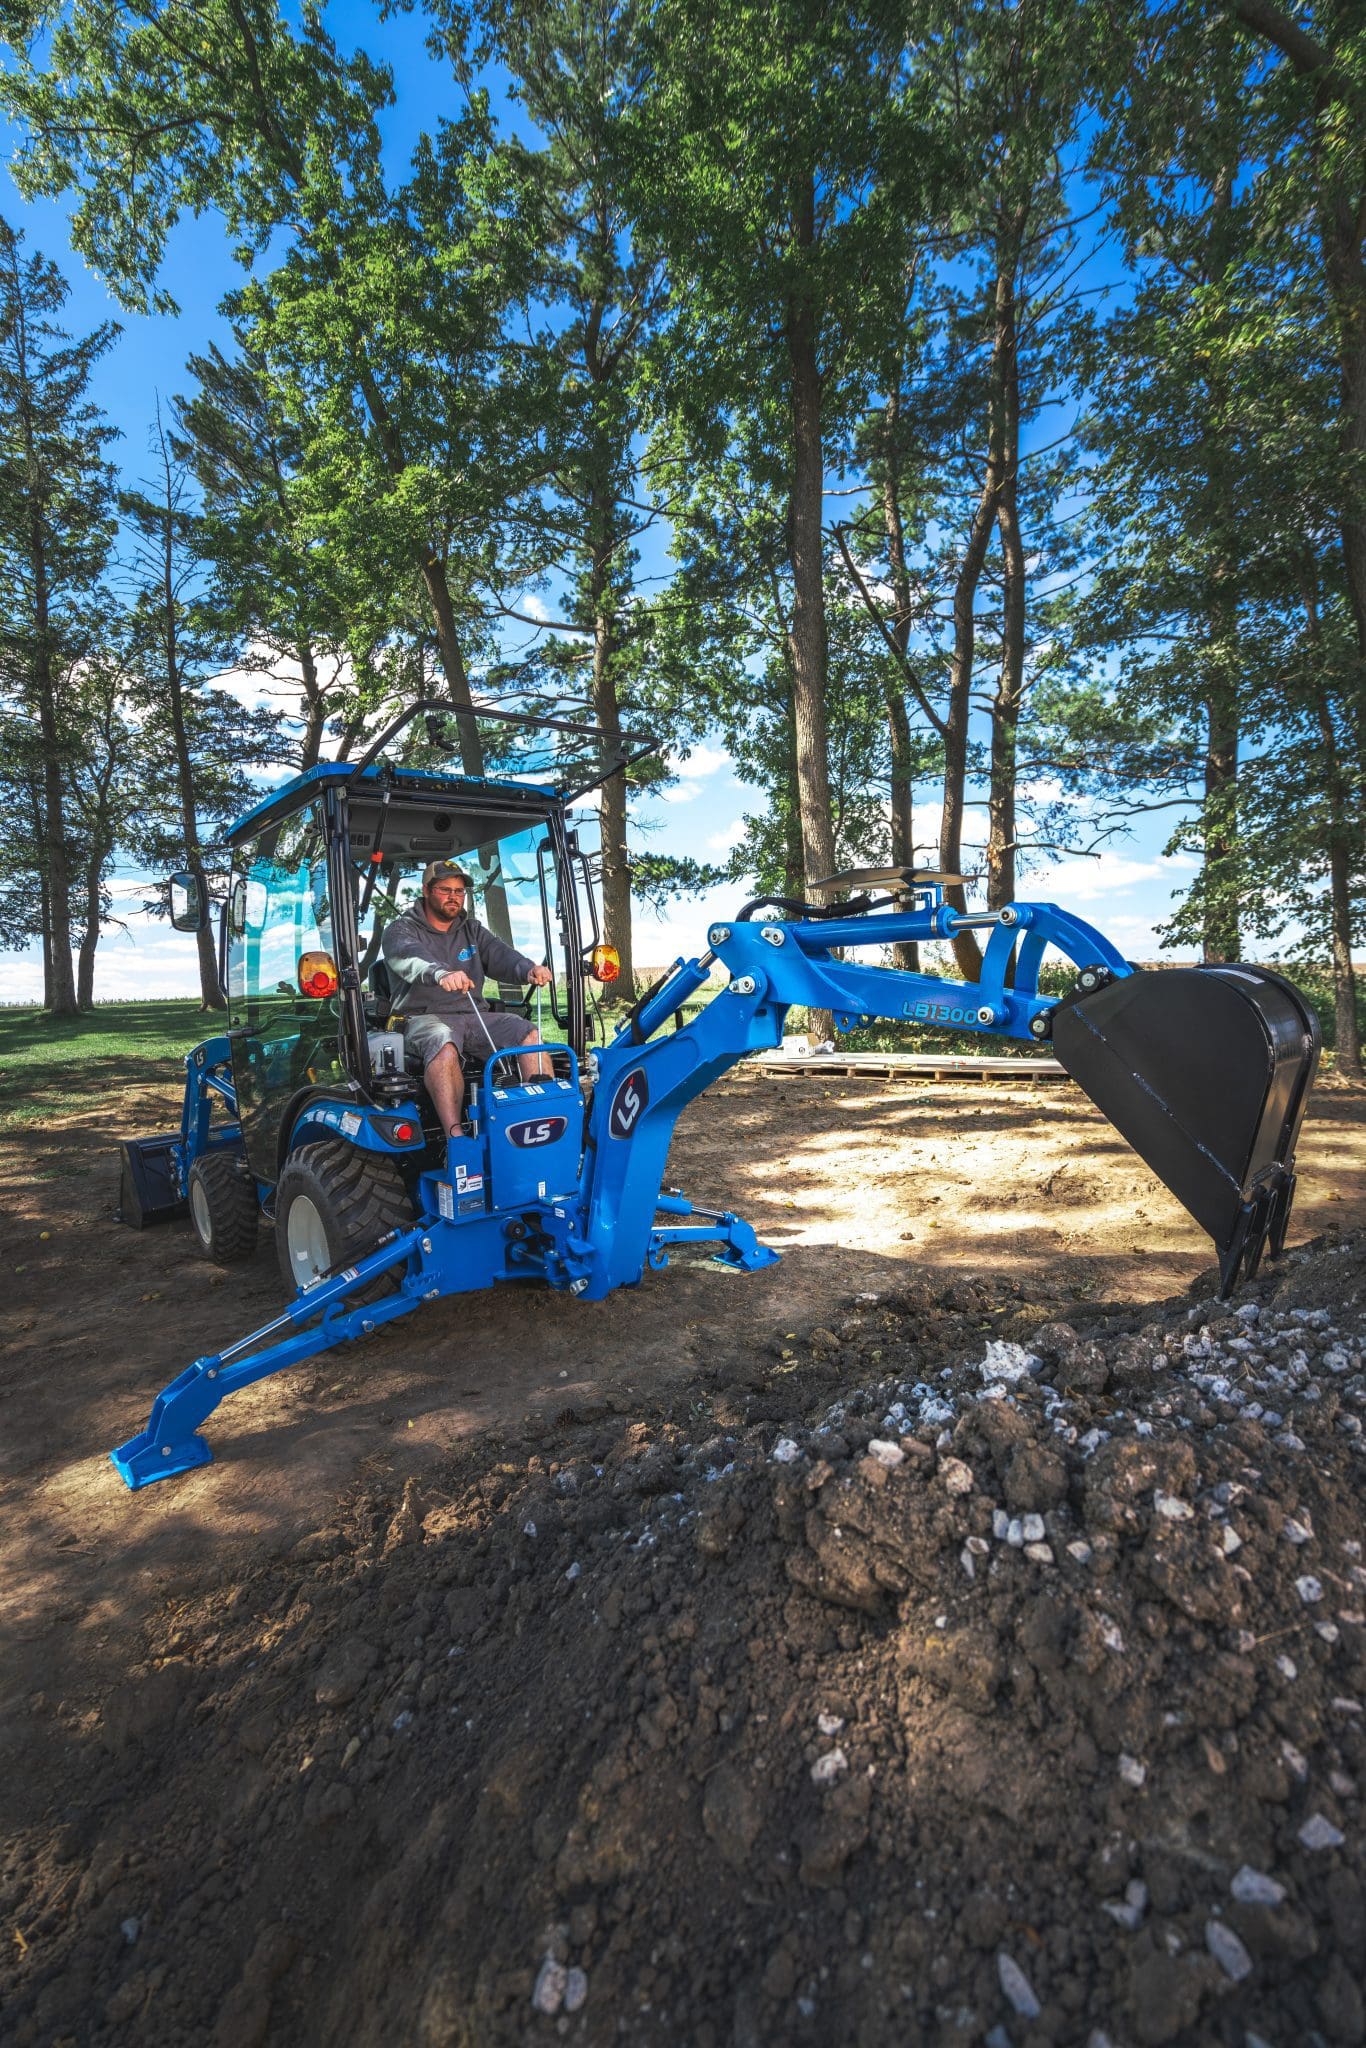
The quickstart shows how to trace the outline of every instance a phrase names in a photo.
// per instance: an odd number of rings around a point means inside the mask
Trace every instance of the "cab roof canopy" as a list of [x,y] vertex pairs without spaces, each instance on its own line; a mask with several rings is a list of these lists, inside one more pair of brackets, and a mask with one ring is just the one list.
[[[415,815],[404,819],[411,832],[394,835],[386,824],[384,842],[396,852],[450,853],[487,838],[522,829],[555,807],[568,803],[657,749],[658,742],[641,732],[610,733],[596,724],[479,705],[470,713],[454,711],[447,700],[421,699],[385,728],[358,762],[324,762],[290,779],[237,821],[227,837],[234,846],[271,823],[279,821],[327,788],[349,787],[353,844],[367,847],[384,791],[390,803],[433,813],[425,829]],[[479,813],[479,830],[455,845],[450,833],[455,821],[440,814],[456,807]],[[484,773],[471,776],[462,764],[473,758],[487,763]],[[403,759],[394,759],[394,743],[404,734]],[[420,738],[407,730],[419,716],[424,720]]]

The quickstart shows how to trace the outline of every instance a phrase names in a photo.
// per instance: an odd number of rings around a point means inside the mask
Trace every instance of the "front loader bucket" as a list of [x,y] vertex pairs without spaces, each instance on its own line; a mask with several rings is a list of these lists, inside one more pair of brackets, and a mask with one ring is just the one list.
[[1213,1239],[1218,1253],[1222,1295],[1256,1272],[1265,1248],[1274,1256],[1282,1249],[1295,1188],[1294,1149],[1321,1042],[1317,1020],[1309,1004],[1287,980],[1258,966],[1232,965],[1133,973],[1059,1006],[1052,1014],[1052,1044],[1060,1063]]
[[180,1190],[176,1164],[176,1152],[180,1141],[177,1135],[165,1135],[123,1142],[122,1148],[122,1168],[118,1220],[138,1229],[179,1218],[187,1212],[187,1203]]

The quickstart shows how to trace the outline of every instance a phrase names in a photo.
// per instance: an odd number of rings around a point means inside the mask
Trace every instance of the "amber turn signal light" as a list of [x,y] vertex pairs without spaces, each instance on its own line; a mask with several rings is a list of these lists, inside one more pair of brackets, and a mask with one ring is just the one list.
[[332,956],[325,951],[310,951],[300,956],[297,973],[299,991],[306,997],[322,999],[336,994],[338,987],[338,972]]
[[620,960],[618,951],[614,946],[602,942],[592,949],[590,972],[593,978],[602,983],[610,983],[618,979],[620,971]]

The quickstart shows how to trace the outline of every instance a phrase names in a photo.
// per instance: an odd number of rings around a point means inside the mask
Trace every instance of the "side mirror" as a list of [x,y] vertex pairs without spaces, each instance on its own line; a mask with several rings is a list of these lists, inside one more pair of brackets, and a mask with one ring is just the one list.
[[186,870],[172,875],[167,883],[171,925],[176,931],[196,933],[204,929],[208,924],[209,904],[207,891],[198,877]]

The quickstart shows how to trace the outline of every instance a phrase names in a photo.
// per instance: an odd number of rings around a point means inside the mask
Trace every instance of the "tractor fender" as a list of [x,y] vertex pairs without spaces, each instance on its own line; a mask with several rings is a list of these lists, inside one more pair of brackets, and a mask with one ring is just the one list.
[[[306,1144],[341,1138],[362,1150],[388,1155],[419,1154],[426,1148],[417,1103],[388,1105],[381,1109],[366,1101],[357,1088],[344,1085],[327,1088],[310,1087],[299,1090],[287,1105],[281,1120],[277,1146],[277,1179],[289,1156]],[[413,1137],[404,1140],[396,1135],[396,1127],[406,1123],[413,1127]]]

